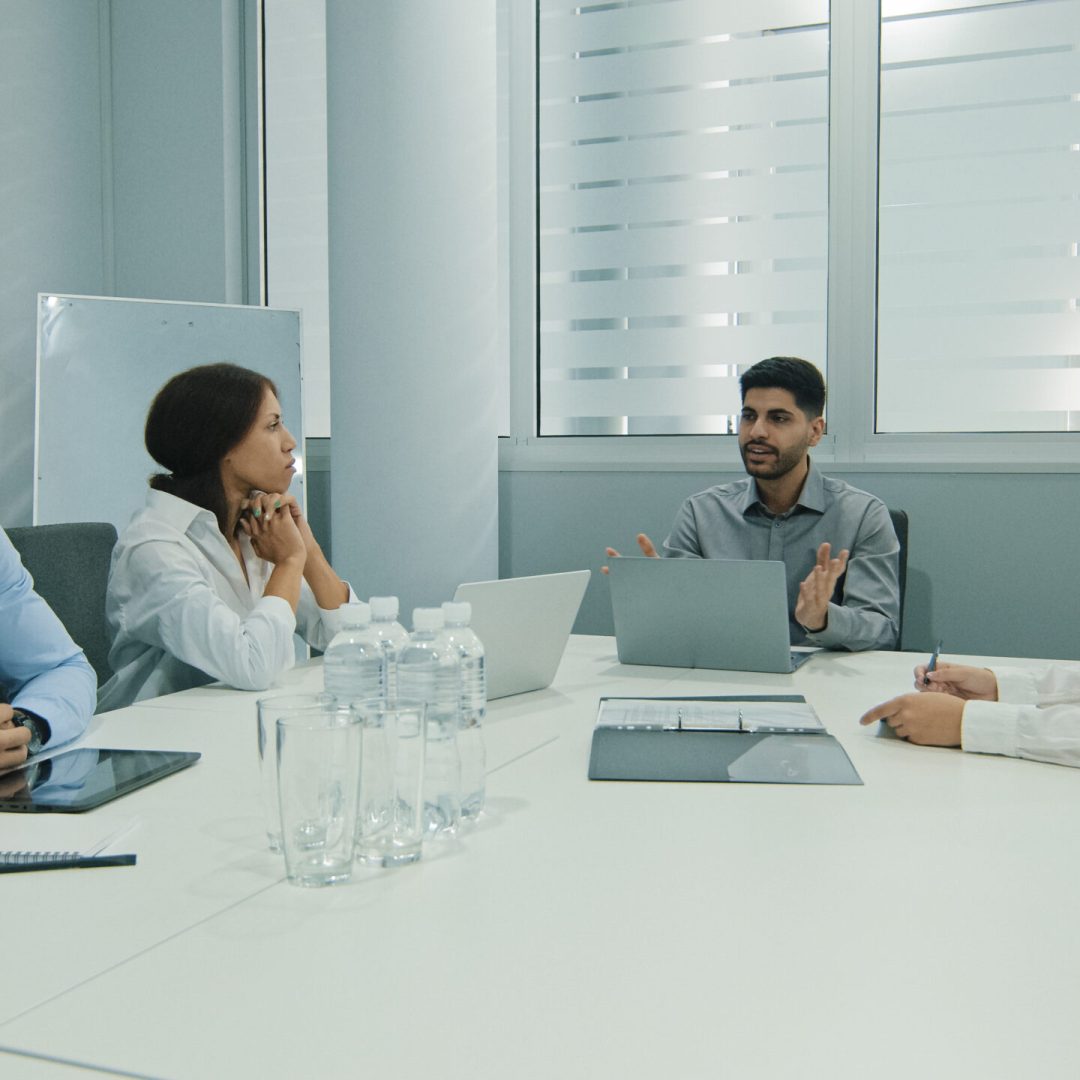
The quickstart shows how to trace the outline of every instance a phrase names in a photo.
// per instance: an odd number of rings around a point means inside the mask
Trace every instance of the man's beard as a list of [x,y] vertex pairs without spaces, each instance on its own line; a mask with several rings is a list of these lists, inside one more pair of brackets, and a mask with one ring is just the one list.
[[[740,445],[740,452],[745,470],[756,479],[779,479],[800,465],[807,455],[809,444],[805,443],[800,446],[790,448],[786,451],[777,451],[767,444],[751,442],[745,445]],[[772,458],[748,459],[747,450],[752,445],[765,446],[774,455]]]

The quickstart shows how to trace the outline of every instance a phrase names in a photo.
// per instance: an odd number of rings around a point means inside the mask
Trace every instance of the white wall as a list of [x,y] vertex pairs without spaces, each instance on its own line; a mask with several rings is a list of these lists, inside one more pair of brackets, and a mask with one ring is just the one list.
[[[233,302],[252,300],[250,261],[245,239],[245,120],[255,104],[243,95],[243,51],[252,41],[249,0],[0,0],[0,381],[0,419],[8,453],[0,478],[0,523],[12,525],[31,521],[32,499],[36,294],[40,292]],[[87,415],[88,425],[108,425],[108,416]]]
[[330,402],[328,272],[325,0],[265,0],[265,61],[267,301],[272,306],[301,310],[304,364],[304,429],[310,438],[330,436]]

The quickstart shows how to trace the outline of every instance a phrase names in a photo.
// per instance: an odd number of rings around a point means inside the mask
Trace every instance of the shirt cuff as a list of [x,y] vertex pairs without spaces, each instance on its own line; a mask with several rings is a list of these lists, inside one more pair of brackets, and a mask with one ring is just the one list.
[[1018,757],[1018,734],[1022,708],[1016,705],[982,701],[967,701],[964,706],[962,717],[961,744],[964,751],[1004,755]]
[[[344,627],[341,612],[345,605],[343,604],[336,608],[327,609],[317,605],[320,620],[331,638]],[[346,582],[348,590],[348,599],[346,603],[360,602],[350,583]]]
[[851,613],[845,608],[830,602],[828,606],[826,626],[819,631],[813,632],[803,627],[806,634],[806,644],[826,648],[833,648],[844,645],[851,638],[851,628],[848,622]]
[[1035,674],[1027,669],[1010,668],[992,669],[997,680],[998,694],[998,702],[1005,703],[1028,704],[1038,702],[1038,692]]

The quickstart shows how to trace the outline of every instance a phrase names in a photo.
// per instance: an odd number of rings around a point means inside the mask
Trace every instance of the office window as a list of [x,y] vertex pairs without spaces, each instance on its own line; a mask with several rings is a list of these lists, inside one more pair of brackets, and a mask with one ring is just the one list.
[[1073,0],[943,3],[884,0],[881,24],[877,428],[879,432],[1027,432],[1076,430],[1080,425],[1080,259],[1080,2]]
[[828,225],[828,0],[632,0],[584,5],[563,0],[540,0],[538,33],[539,419],[540,435],[719,434],[732,432],[738,419],[738,369],[772,354],[799,354],[825,367]]

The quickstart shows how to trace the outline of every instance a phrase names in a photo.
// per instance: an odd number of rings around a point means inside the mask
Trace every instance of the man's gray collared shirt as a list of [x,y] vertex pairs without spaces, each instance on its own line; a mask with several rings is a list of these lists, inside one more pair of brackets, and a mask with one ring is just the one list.
[[[791,643],[852,650],[896,647],[900,606],[898,576],[899,545],[887,508],[881,500],[838,479],[823,476],[812,464],[796,505],[784,515],[772,515],[760,500],[756,482],[750,477],[733,483],[718,485],[685,499],[662,550],[665,557],[682,557],[777,560],[785,563]],[[815,564],[818,546],[829,541],[834,555],[845,548],[851,552],[846,572],[839,582],[829,607],[827,626],[818,634],[808,634],[793,618],[800,584]]]

